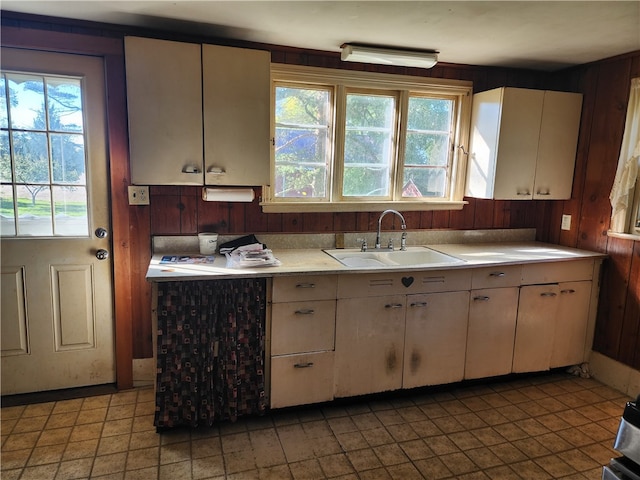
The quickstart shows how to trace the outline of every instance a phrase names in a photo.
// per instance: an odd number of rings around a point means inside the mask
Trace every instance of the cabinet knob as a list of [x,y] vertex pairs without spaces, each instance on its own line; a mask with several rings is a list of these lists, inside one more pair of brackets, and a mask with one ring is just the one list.
[[490,299],[490,297],[488,296],[477,296],[472,299],[475,301],[489,301]]
[[542,297],[555,297],[557,294],[554,292],[544,292],[539,295]]
[[399,303],[396,303],[392,304],[387,304],[386,303],[385,308],[389,309],[398,308],[402,308],[403,306],[403,305]]
[[572,294],[576,292],[574,289],[564,289],[566,290],[561,290],[560,294]]
[[503,272],[493,272],[488,275],[491,277],[504,277],[507,275]]

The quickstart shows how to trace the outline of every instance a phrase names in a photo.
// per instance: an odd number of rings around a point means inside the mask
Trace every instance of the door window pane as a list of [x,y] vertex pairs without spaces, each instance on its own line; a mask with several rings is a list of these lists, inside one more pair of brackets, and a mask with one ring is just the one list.
[[81,78],[48,76],[3,71],[1,87],[4,94],[0,98],[0,179],[2,183],[2,236],[89,236],[88,211],[88,194],[86,186],[86,159]]
[[314,89],[283,87],[276,87],[275,119],[276,123],[275,140],[275,197],[288,197],[322,199],[327,197],[327,183],[330,137],[330,91],[326,89]]
[[343,196],[365,196],[388,197],[390,193],[393,144],[393,131],[395,123],[395,98],[390,96],[358,94],[348,94],[346,100],[344,161]]
[[3,236],[12,236],[16,234],[15,227],[15,213],[14,206],[13,189],[11,185],[0,185],[0,234]]

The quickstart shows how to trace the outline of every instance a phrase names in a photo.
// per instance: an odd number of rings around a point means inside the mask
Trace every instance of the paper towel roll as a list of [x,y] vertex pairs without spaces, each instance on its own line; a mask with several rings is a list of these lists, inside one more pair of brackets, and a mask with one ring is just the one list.
[[254,189],[248,188],[235,189],[229,188],[210,188],[204,187],[202,196],[204,201],[233,202],[252,202],[255,197]]

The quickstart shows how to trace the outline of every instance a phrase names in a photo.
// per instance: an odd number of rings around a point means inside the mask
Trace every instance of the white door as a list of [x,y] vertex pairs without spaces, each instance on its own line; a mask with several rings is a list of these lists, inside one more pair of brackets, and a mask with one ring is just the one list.
[[0,107],[1,293],[1,391],[2,395],[102,384],[115,382],[115,372],[112,269],[109,253],[109,212],[104,73],[102,59],[93,57],[2,48],[2,76],[0,80]]

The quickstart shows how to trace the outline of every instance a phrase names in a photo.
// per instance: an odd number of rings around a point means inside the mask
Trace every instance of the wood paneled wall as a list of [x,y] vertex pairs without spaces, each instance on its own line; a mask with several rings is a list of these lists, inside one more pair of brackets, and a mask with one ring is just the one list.
[[571,231],[566,232],[550,230],[547,235],[550,241],[564,245],[607,253],[609,257],[604,264],[594,346],[594,350],[640,370],[640,241],[607,236],[611,211],[609,196],[616,170],[624,129],[631,79],[640,76],[640,51],[630,54],[583,66],[555,74],[549,86],[583,92],[584,98],[579,144],[572,197],[569,201],[559,202],[552,208],[550,225],[560,225],[561,214],[571,214],[573,219]]
[[[572,200],[565,201],[497,201],[466,198],[469,202],[462,211],[442,212],[406,212],[409,229],[475,229],[535,227],[538,240],[606,252],[612,256],[606,263],[595,342],[595,348],[605,354],[635,367],[640,368],[639,312],[640,242],[606,237],[610,211],[608,200],[620,146],[630,77],[640,74],[640,53],[585,66],[551,75],[536,71],[443,64],[426,70],[340,63],[339,54],[262,45],[253,46],[272,50],[272,62],[335,68],[345,68],[473,81],[475,92],[502,86],[533,88],[550,88],[582,92],[585,96]],[[118,222],[114,222],[114,238],[114,252],[120,259],[117,281],[126,283],[115,303],[128,307],[119,311],[116,321],[121,327],[117,343],[125,343],[119,350],[136,358],[152,357],[151,305],[150,288],[144,277],[151,253],[151,235],[193,234],[206,230],[232,234],[278,232],[323,232],[372,231],[380,213],[263,214],[257,202],[242,204],[202,202],[198,187],[152,187],[150,206],[130,206],[126,205],[127,157],[119,148],[111,157],[112,183],[112,202]],[[79,44],[75,35],[120,38],[125,34],[149,35],[167,39],[199,41],[238,46],[252,46],[222,39],[190,38],[168,32],[145,32],[114,26],[3,12],[1,25],[29,29],[29,48],[53,49],[51,39],[55,32],[69,35],[63,50],[86,53],[87,43]],[[124,79],[118,69],[112,69],[117,78],[108,78],[109,95],[121,96]],[[111,113],[110,124],[126,125],[127,116],[117,109]],[[571,231],[560,231],[561,214],[571,214],[573,218]],[[118,369],[127,369],[126,360],[119,357]],[[122,62],[108,52],[112,63]],[[122,219],[128,219],[128,232],[122,223]],[[120,388],[128,385],[119,381]]]

